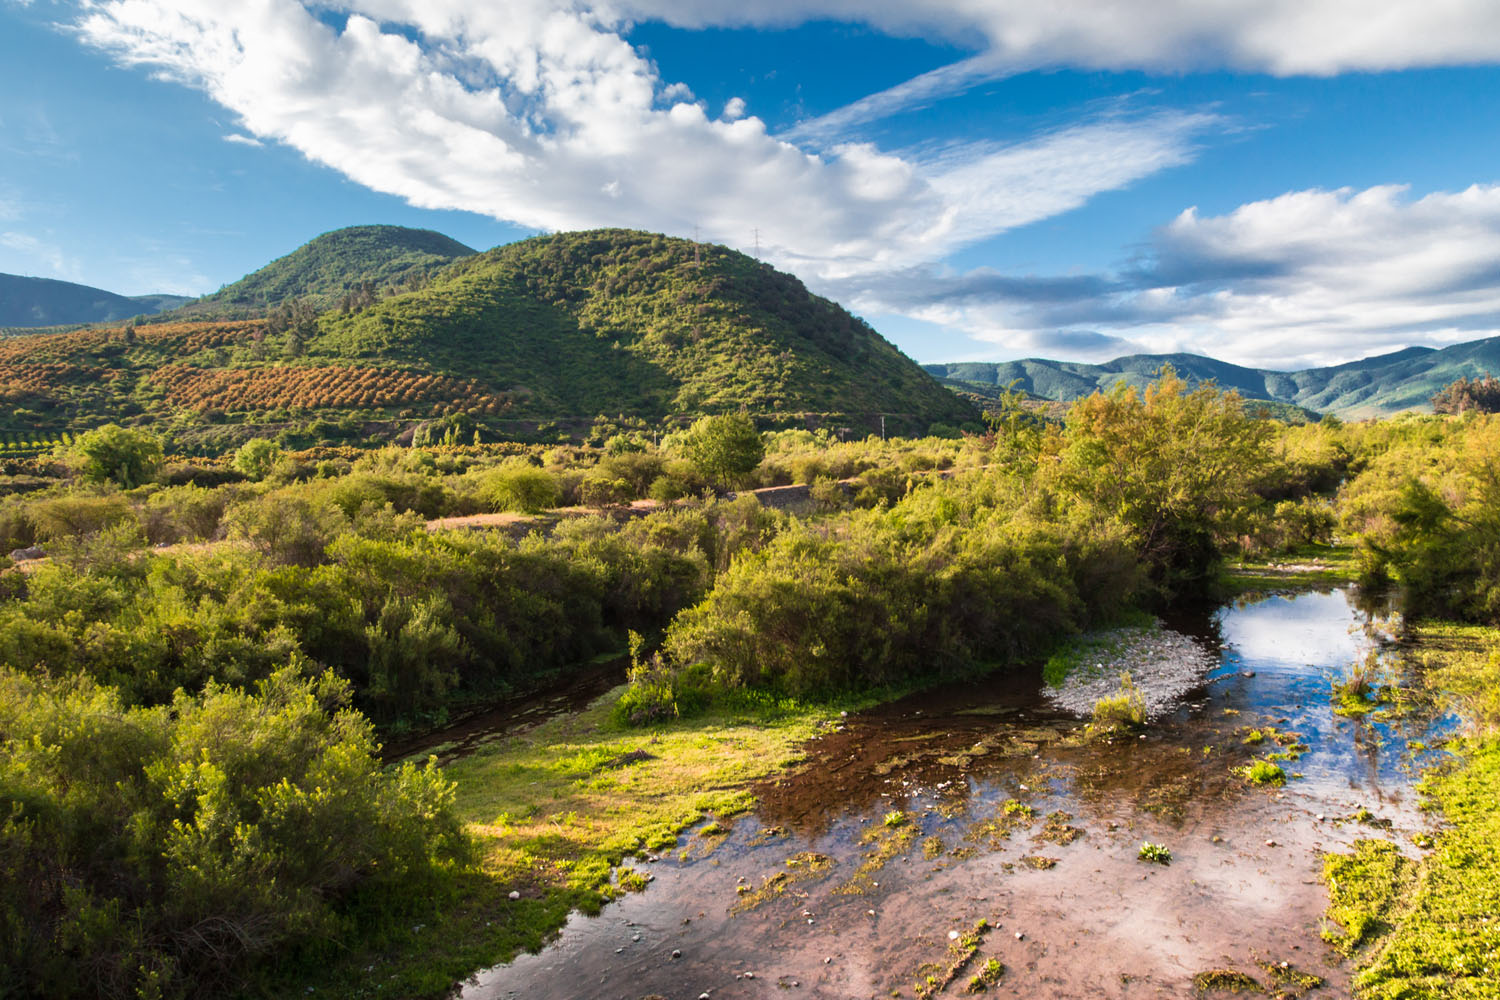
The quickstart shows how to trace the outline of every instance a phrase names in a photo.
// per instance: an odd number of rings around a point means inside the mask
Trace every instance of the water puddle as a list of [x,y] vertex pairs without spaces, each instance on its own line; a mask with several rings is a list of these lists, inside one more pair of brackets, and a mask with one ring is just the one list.
[[[1203,679],[1143,737],[1085,738],[1083,720],[1053,708],[1042,696],[1039,669],[928,692],[855,717],[811,742],[804,765],[758,790],[758,811],[735,819],[727,837],[684,836],[673,853],[644,862],[656,879],[592,919],[575,914],[552,946],[477,976],[461,993],[468,1000],[525,998],[882,997],[958,996],[991,958],[1005,966],[986,993],[1014,998],[1193,996],[1193,976],[1211,969],[1238,969],[1290,996],[1302,995],[1292,972],[1324,980],[1313,996],[1348,996],[1349,973],[1322,942],[1321,853],[1364,836],[1389,835],[1410,847],[1411,834],[1429,828],[1411,785],[1452,723],[1411,707],[1348,719],[1332,712],[1332,684],[1373,651],[1387,674],[1400,670],[1396,656],[1379,652],[1377,613],[1348,589],[1261,599],[1170,622],[1205,654]],[[1284,786],[1252,786],[1237,772],[1258,760],[1275,760],[1289,777]],[[1143,840],[1169,849],[1170,865],[1139,860]]]

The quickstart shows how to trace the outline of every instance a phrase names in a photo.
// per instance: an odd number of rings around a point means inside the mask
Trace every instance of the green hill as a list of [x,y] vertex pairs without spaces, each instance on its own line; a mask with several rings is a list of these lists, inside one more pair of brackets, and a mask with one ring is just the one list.
[[0,427],[9,405],[17,430],[69,430],[124,417],[170,429],[187,448],[228,446],[254,432],[300,441],[392,437],[435,416],[464,417],[493,437],[552,438],[587,427],[597,416],[676,422],[705,413],[746,410],[767,426],[827,425],[864,433],[886,427],[892,433],[925,433],[934,424],[961,425],[977,419],[975,407],[948,391],[858,318],[806,289],[798,279],[735,251],[641,232],[610,230],[539,237],[463,258],[433,273],[421,288],[389,295],[363,308],[145,324],[132,329],[95,329],[0,341]]
[[813,295],[794,277],[732,250],[642,232],[603,230],[533,238],[463,260],[442,272],[423,290],[389,299],[355,315],[325,317],[307,355],[332,359],[381,358],[484,381],[511,394],[514,412],[666,414],[747,409],[755,413],[832,412],[903,415],[922,422],[961,422],[974,416],[875,331],[831,301]]
[[1352,418],[1379,416],[1411,409],[1426,409],[1433,394],[1458,377],[1500,372],[1500,338],[1490,338],[1440,349],[1415,347],[1336,366],[1293,371],[1251,369],[1192,354],[1140,355],[1124,357],[1099,365],[1035,359],[998,363],[925,364],[923,369],[956,390],[987,394],[1015,383],[1018,388],[1041,398],[1066,401],[1123,383],[1139,387],[1149,383],[1163,366],[1170,363],[1185,380],[1194,385],[1210,379],[1251,399]]
[[138,315],[151,314],[175,307],[187,301],[187,297],[160,294],[130,297],[79,284],[51,279],[0,274],[0,328],[27,328],[121,321]]
[[333,306],[347,292],[368,281],[378,290],[415,284],[432,271],[476,251],[437,232],[395,226],[375,225],[350,227],[326,233],[228,286],[191,304],[185,312],[190,315],[251,314],[294,299],[309,298],[324,307]]

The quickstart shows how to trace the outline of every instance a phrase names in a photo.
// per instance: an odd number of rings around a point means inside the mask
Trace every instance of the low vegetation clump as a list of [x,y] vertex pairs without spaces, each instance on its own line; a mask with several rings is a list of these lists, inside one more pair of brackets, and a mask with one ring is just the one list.
[[971,994],[983,992],[998,983],[1006,970],[1004,964],[998,959],[991,957],[985,961],[978,972],[970,979],[965,988],[965,992]]
[[1104,734],[1137,730],[1145,726],[1147,717],[1144,698],[1136,687],[1129,673],[1121,673],[1118,694],[1098,699],[1093,709],[1090,731],[1099,734]]
[[1281,786],[1285,784],[1287,777],[1285,770],[1278,764],[1268,760],[1257,760],[1236,770],[1237,774],[1250,784],[1258,786]]
[[1262,992],[1262,985],[1251,976],[1238,970],[1226,969],[1215,969],[1198,973],[1193,978],[1194,988],[1201,992],[1229,992],[1233,993],[1252,992]]
[[1171,852],[1166,846],[1145,841],[1141,845],[1138,851],[1138,858],[1146,862],[1164,865],[1169,865],[1172,857]]

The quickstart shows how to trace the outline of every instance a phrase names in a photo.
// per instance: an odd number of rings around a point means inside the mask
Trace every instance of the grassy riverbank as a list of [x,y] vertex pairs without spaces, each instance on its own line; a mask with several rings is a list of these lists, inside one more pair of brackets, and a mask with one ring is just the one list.
[[1324,866],[1330,889],[1330,914],[1344,930],[1329,937],[1356,957],[1362,969],[1354,979],[1358,996],[1375,1000],[1500,998],[1500,788],[1500,651],[1493,628],[1444,624],[1427,624],[1415,629],[1416,655],[1425,662],[1427,683],[1466,717],[1471,735],[1454,745],[1457,761],[1427,776],[1421,788],[1449,824],[1419,861],[1403,858],[1393,846],[1381,841],[1360,841],[1353,855],[1329,855]]
[[702,855],[719,843],[716,827],[753,805],[748,786],[799,761],[799,748],[811,737],[837,724],[840,710],[865,704],[807,706],[790,702],[723,708],[648,730],[621,727],[612,715],[619,689],[582,712],[558,717],[528,732],[488,746],[444,769],[457,788],[457,812],[480,849],[477,869],[458,877],[447,898],[437,899],[425,923],[395,929],[363,954],[351,955],[314,981],[296,979],[309,997],[439,997],[465,975],[541,946],[576,909],[589,914],[630,888],[643,888],[650,865],[614,870],[626,856],[673,851],[681,832],[712,819],[686,838],[684,850]]
[[1342,585],[1356,581],[1359,575],[1356,549],[1351,545],[1308,545],[1268,559],[1231,561],[1225,568],[1223,584],[1229,596]]

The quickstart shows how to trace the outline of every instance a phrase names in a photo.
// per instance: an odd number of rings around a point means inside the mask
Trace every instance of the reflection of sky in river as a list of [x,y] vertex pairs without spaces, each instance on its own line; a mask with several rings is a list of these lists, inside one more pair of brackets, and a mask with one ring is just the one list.
[[[1220,665],[1210,674],[1210,687],[1220,705],[1240,710],[1249,726],[1265,720],[1299,734],[1312,750],[1299,760],[1282,763],[1288,773],[1299,772],[1305,777],[1288,785],[1289,792],[1312,781],[1325,791],[1337,788],[1382,799],[1411,783],[1407,740],[1431,741],[1438,732],[1449,730],[1452,720],[1391,720],[1382,712],[1360,719],[1343,718],[1331,712],[1332,686],[1375,646],[1361,628],[1370,618],[1351,602],[1348,590],[1330,592],[1266,598],[1249,605],[1223,608],[1215,618],[1224,642]],[[1265,753],[1277,749],[1268,744]]]
[[1225,607],[1217,616],[1223,639],[1244,661],[1254,662],[1258,670],[1297,669],[1318,666],[1341,669],[1364,655],[1369,645],[1358,625],[1366,618],[1351,605],[1346,590],[1332,592],[1272,597],[1241,607]]

